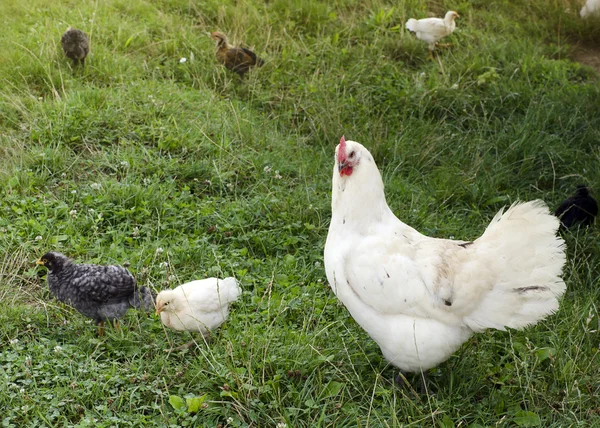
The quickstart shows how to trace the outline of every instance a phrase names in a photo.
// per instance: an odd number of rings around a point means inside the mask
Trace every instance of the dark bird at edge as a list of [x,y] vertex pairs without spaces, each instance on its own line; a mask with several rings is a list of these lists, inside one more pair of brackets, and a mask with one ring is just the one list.
[[123,317],[130,307],[147,311],[154,311],[155,297],[148,287],[138,287],[136,280],[126,268],[112,265],[107,266],[88,264],[76,264],[63,254],[56,252],[47,252],[36,264],[45,266],[48,270],[47,278],[50,291],[59,300],[73,307],[83,315],[96,321],[99,336],[104,335],[104,321],[115,321],[116,328],[119,328],[118,319]]
[[591,196],[588,188],[584,185],[578,185],[575,194],[564,201],[561,204],[555,211],[555,215],[560,219],[562,229],[568,229],[577,225],[591,226],[598,212],[598,205],[595,199]]
[[74,28],[70,28],[61,36],[61,44],[64,52],[67,57],[73,60],[75,66],[79,65],[84,66],[85,64],[85,60],[89,52],[89,41],[87,35],[82,31]]
[[214,32],[210,35],[216,42],[216,56],[218,61],[226,67],[226,68],[235,72],[241,77],[253,66],[261,67],[264,63],[264,62],[261,58],[257,57],[255,53],[248,49],[243,47],[235,47],[229,44],[227,37],[223,32]]

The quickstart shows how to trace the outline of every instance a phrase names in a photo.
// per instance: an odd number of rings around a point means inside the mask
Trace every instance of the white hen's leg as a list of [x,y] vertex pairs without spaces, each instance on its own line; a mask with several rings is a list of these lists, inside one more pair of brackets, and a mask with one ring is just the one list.
[[[430,392],[429,383],[429,376],[427,370],[422,372],[418,373],[419,379],[419,393],[422,395],[426,395]],[[395,383],[400,387],[407,387],[411,389],[413,388],[406,378],[409,373],[400,369],[400,373],[394,378]]]

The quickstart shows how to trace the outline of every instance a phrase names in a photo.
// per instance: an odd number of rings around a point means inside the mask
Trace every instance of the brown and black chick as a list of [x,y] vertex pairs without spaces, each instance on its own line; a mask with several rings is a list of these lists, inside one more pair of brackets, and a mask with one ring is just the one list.
[[218,61],[226,67],[226,68],[235,72],[241,77],[253,66],[261,66],[265,63],[261,58],[257,57],[255,53],[248,49],[243,47],[235,47],[229,44],[227,37],[223,32],[214,32],[210,35],[216,42],[216,56]]
[[84,66],[86,57],[89,52],[89,41],[87,36],[83,31],[76,29],[70,27],[61,37],[61,44],[64,52],[67,57],[73,60],[74,65],[76,66],[80,64]]

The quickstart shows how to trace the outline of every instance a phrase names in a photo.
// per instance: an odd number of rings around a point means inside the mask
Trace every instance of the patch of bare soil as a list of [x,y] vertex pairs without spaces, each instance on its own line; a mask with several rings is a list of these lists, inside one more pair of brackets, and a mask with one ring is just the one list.
[[600,74],[600,46],[587,46],[579,46],[573,54],[572,58],[573,60],[589,66],[595,69]]

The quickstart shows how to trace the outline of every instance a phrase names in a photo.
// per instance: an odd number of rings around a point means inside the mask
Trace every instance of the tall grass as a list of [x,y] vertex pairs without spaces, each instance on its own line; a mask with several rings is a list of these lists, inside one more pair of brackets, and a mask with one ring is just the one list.
[[[477,238],[497,210],[512,201],[542,198],[553,208],[580,183],[599,183],[600,94],[596,72],[569,59],[578,46],[600,41],[599,20],[580,21],[577,0],[415,1],[233,1],[133,0],[30,2],[0,2],[4,30],[0,34],[0,184],[5,191],[0,201],[0,400],[3,426],[270,426],[310,427],[321,426],[593,426],[600,422],[598,367],[598,232],[594,229],[566,235],[569,261],[565,274],[568,291],[557,314],[522,332],[489,332],[473,337],[454,357],[431,372],[435,396],[393,386],[394,370],[386,364],[376,344],[359,328],[328,288],[321,262],[330,214],[330,182],[334,147],[342,134],[369,147],[383,172],[389,205],[403,221],[434,237]],[[206,344],[200,337],[190,351],[166,353],[166,349],[190,339],[187,334],[165,330],[157,319],[132,311],[123,322],[124,330],[99,339],[91,322],[50,297],[43,275],[32,263],[48,249],[60,250],[82,262],[129,264],[139,283],[158,290],[210,275],[236,275],[245,290],[226,324]],[[210,31],[224,30],[233,41],[251,46],[267,63],[243,80],[216,64]],[[430,61],[427,48],[402,28],[407,18],[443,14],[448,8],[459,11],[458,29]],[[69,25],[84,30],[91,38],[91,52],[84,70],[73,70],[60,49],[60,36]],[[192,412],[174,397],[196,399],[200,410]]]

